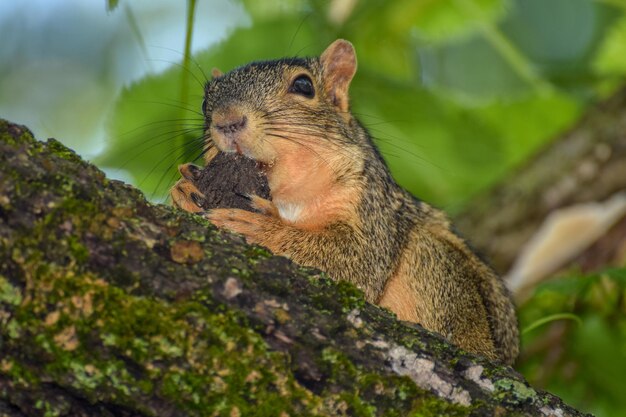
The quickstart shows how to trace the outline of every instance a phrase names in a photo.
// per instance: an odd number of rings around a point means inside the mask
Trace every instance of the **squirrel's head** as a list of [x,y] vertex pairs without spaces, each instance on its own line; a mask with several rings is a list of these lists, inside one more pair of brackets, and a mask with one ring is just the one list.
[[264,164],[270,169],[281,164],[308,163],[313,164],[322,162],[335,165],[341,162],[337,156],[354,154],[358,139],[354,137],[354,120],[349,111],[348,89],[357,67],[356,55],[352,44],[344,40],[336,40],[318,58],[286,58],[277,60],[252,63],[235,69],[225,74],[214,71],[214,78],[206,85],[203,109],[207,124],[207,136],[221,151],[241,153]]

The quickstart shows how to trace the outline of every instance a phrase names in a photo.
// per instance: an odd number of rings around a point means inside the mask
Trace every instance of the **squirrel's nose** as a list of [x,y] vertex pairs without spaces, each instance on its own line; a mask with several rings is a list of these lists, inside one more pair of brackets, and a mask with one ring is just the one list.
[[245,115],[240,118],[236,120],[226,120],[220,123],[216,123],[215,126],[216,130],[226,135],[231,135],[245,128],[247,123],[247,118]]

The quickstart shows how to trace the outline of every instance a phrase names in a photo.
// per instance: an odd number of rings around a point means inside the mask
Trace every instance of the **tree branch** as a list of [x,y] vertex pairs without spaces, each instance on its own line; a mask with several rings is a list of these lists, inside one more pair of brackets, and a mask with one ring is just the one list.
[[512,369],[466,353],[420,327],[396,321],[389,312],[364,302],[362,294],[347,283],[335,283],[317,271],[305,269],[260,248],[246,245],[239,236],[219,231],[200,218],[166,206],[149,204],[135,188],[110,179],[56,141],[36,142],[25,128],[0,121],[0,414],[8,416],[127,416],[266,415],[279,416],[338,415],[369,416],[434,415],[583,415],[550,394],[534,390]]
[[[626,89],[622,89],[610,98],[594,107],[569,131],[562,135],[515,172],[499,184],[473,200],[455,220],[460,231],[470,238],[476,248],[487,255],[497,271],[502,274],[507,272],[523,248],[537,232],[549,214],[557,210],[591,202],[604,202],[626,190],[626,102]],[[588,270],[600,268],[611,262],[622,264],[626,259],[626,236],[622,232],[626,226],[626,215],[625,218],[606,233],[601,233],[597,241],[589,249],[583,248],[582,252],[573,253],[568,261],[577,261]],[[594,256],[601,252],[603,256]]]

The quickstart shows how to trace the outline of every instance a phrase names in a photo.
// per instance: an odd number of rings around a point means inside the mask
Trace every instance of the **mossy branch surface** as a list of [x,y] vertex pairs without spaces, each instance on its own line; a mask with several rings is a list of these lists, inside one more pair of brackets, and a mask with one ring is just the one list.
[[512,369],[465,353],[418,326],[403,325],[388,312],[364,302],[362,294],[349,284],[334,282],[317,271],[303,268],[258,247],[246,245],[241,237],[217,230],[201,218],[165,206],[149,204],[137,189],[110,179],[55,140],[36,142],[27,129],[0,120],[0,416],[349,416],[582,415],[552,395],[534,390]]

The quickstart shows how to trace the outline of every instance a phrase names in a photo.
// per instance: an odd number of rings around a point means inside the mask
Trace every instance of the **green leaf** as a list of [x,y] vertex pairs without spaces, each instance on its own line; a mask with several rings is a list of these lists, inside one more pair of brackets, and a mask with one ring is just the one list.
[[247,12],[249,13],[255,22],[266,20],[272,21],[278,18],[285,17],[292,17],[301,13],[304,8],[306,8],[307,2],[303,0],[265,0],[261,1],[255,0],[241,0],[245,7]]
[[352,101],[355,113],[372,133],[398,182],[417,196],[453,212],[461,208],[464,202],[477,192],[493,183],[535,151],[550,138],[573,122],[580,113],[577,103],[570,97],[558,94],[542,96],[530,94],[507,100],[495,101],[481,105],[465,105],[453,99],[438,95],[411,84],[396,83],[367,73],[357,74],[352,90]]
[[593,60],[593,68],[598,75],[607,76],[622,76],[626,74],[626,15],[623,15],[618,22],[614,24],[607,30],[603,40]]
[[[534,386],[551,391],[578,408],[599,416],[623,416],[626,412],[626,398],[622,395],[626,390],[626,382],[623,377],[626,372],[626,316],[624,312],[624,300],[626,296],[626,268],[615,268],[590,275],[573,274],[540,284],[533,295],[519,309],[520,326],[524,327],[521,359],[516,366]],[[572,327],[571,322],[579,323]]]
[[508,0],[470,0],[479,11],[479,18],[469,15],[453,0],[401,0],[391,1],[376,0],[365,2],[359,2],[351,16],[341,28],[340,35],[349,39],[356,45],[368,46],[358,50],[359,60],[386,77],[409,81],[415,80],[420,71],[418,55],[418,46],[443,44],[475,32],[482,24],[488,21],[494,22],[505,14]]
[[576,315],[569,313],[557,313],[542,318],[535,321],[524,328],[521,332],[523,334],[529,333],[529,332],[546,324],[552,322],[559,320],[571,320],[575,322],[579,325],[582,325],[582,320]]
[[486,21],[494,22],[505,14],[508,0],[470,0],[479,11],[479,17],[470,16],[457,4],[456,0],[398,0],[394,1],[374,0],[365,2],[358,2],[354,11],[340,29],[338,35],[349,39],[356,45],[366,45],[358,50],[359,62],[363,63],[383,76],[405,81],[414,81],[419,73],[418,46],[443,44],[474,32]]
[[495,22],[506,14],[509,2],[501,0],[466,0],[479,12],[473,15],[468,13],[463,4],[455,0],[442,0],[438,1],[415,1],[393,2],[392,17],[398,21],[410,22],[417,36],[424,42],[435,42],[449,41],[450,39],[463,37],[476,30],[486,22]]
[[453,39],[468,35],[479,28],[482,23],[489,21],[494,22],[505,15],[509,4],[509,0],[469,0],[478,11],[478,16],[469,15],[463,6],[459,4],[457,0],[398,0],[394,1],[374,0],[376,1],[360,2],[357,6],[352,17],[344,27],[354,34],[363,31],[373,33],[378,33],[384,38],[389,36],[416,37],[423,42],[446,42]]

